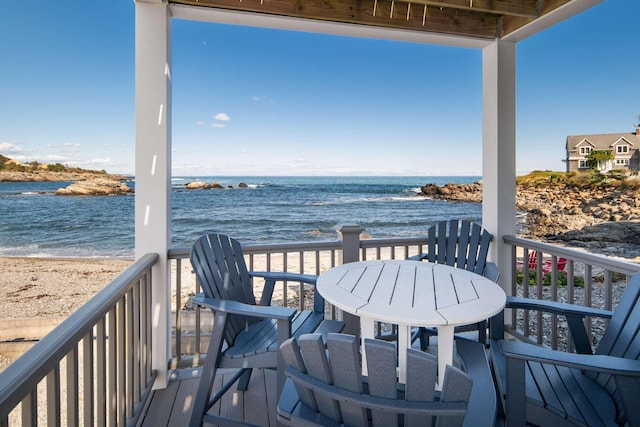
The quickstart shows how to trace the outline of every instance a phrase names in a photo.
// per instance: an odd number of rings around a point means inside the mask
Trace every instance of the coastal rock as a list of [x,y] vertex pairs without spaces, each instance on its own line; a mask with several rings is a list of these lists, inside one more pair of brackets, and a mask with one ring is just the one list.
[[550,237],[546,240],[553,242],[558,242],[573,247],[583,247],[595,252],[599,252],[634,260],[640,257],[640,222],[631,222],[624,221],[620,222],[604,222],[599,224],[587,226],[580,229],[572,230]]
[[194,182],[186,183],[185,188],[190,189],[206,189],[211,188],[209,184],[203,181],[196,181]]
[[[225,188],[230,189],[234,189],[233,185],[228,185],[225,187],[219,183],[215,181],[208,183],[204,181],[196,181],[185,184],[185,188],[190,189],[223,189]],[[246,188],[248,187],[245,183],[241,182],[238,184],[238,188]]]
[[119,175],[100,174],[90,173],[64,172],[43,171],[30,172],[0,171],[0,182],[57,182],[72,181],[89,180],[99,178],[104,178],[114,180],[125,180],[126,177]]
[[[516,188],[516,209],[523,214],[521,236],[538,240],[546,240],[558,242],[566,242],[573,246],[585,247],[596,252],[611,253],[611,243],[615,241],[614,253],[625,258],[634,258],[640,256],[640,207],[638,203],[639,193],[633,188],[620,188],[612,186],[603,186],[586,189],[560,183],[551,183],[547,185],[534,185],[518,184]],[[419,195],[431,198],[460,202],[482,202],[482,184],[477,182],[470,185],[462,185],[448,184],[444,186],[429,184],[422,187]]]
[[465,184],[461,185],[455,184],[447,184],[443,186],[439,186],[434,184],[428,184],[421,187],[421,191],[417,195],[432,198],[453,201],[478,202],[482,202],[482,185],[480,181],[478,181],[472,184]]
[[64,188],[57,189],[54,195],[118,195],[132,193],[133,189],[129,188],[125,183],[109,179],[99,178],[83,181],[79,181]]

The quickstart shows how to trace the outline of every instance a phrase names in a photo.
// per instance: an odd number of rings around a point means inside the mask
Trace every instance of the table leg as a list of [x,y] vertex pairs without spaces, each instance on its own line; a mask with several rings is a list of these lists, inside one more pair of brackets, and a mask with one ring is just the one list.
[[411,345],[411,339],[410,326],[398,325],[398,343],[397,341],[398,357],[399,372],[398,374],[400,383],[406,383],[407,361],[407,350]]
[[453,365],[453,352],[454,330],[454,326],[447,325],[445,326],[439,326],[438,328],[438,390],[441,387],[445,372],[446,365]]
[[362,341],[361,346],[363,375],[367,375],[366,352],[365,354],[364,338],[375,338],[375,322],[373,318],[361,317],[360,320],[361,337]]

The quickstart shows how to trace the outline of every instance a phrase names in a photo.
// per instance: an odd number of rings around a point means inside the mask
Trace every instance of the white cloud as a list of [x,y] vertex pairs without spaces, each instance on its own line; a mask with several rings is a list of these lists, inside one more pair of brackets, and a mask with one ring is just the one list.
[[230,117],[225,113],[219,113],[214,116],[215,120],[222,121],[230,121]]
[[13,154],[9,157],[13,160],[24,163],[27,162],[32,160],[26,156],[18,154]]
[[46,160],[51,161],[61,162],[67,160],[67,158],[63,156],[59,155],[49,155],[45,156],[45,158]]
[[223,124],[218,123],[214,123],[210,126],[216,128],[224,128],[227,127]]
[[95,158],[90,160],[86,163],[93,164],[107,164],[111,163],[111,159],[109,158]]
[[196,121],[196,122],[195,124],[199,126],[203,125],[205,123],[202,121]]
[[78,147],[82,145],[79,143],[65,143],[64,146],[70,147],[68,146]]
[[25,151],[20,147],[15,145],[8,142],[4,142],[0,143],[0,152],[11,153],[17,153]]

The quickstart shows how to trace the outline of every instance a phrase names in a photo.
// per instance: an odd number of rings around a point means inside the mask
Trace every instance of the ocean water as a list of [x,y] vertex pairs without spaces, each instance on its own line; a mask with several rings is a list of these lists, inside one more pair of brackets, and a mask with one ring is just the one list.
[[[414,236],[441,219],[460,218],[481,222],[481,205],[476,203],[449,202],[417,197],[419,187],[426,184],[472,183],[481,177],[248,177],[177,177],[172,179],[172,247],[188,246],[202,233],[215,231],[233,236],[245,244],[298,241],[331,240],[338,238],[337,224],[358,224],[365,229],[364,234],[374,237],[393,237]],[[56,189],[71,184],[66,182],[0,183],[0,256],[81,257],[132,257],[134,252],[134,195],[65,197],[53,195]],[[198,180],[213,181],[234,188],[213,190],[185,190],[184,184]],[[249,188],[237,188],[240,182],[245,183]]]

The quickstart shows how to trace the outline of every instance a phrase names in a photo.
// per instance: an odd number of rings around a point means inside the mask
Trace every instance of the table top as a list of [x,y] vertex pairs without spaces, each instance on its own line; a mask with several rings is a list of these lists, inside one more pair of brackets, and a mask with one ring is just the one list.
[[496,283],[477,274],[450,266],[419,261],[401,260],[378,260],[349,263],[331,269],[319,276],[317,282],[317,291],[330,303],[347,312],[385,322],[415,326],[434,326],[471,324],[488,318],[498,313],[504,308],[506,301],[506,294]]

